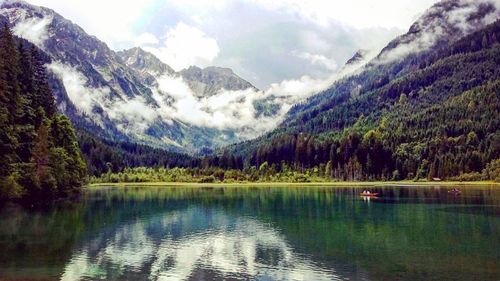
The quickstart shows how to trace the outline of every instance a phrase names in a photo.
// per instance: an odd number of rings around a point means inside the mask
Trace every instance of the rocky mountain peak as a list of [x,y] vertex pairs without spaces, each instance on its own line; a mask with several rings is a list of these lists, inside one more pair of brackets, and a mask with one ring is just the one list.
[[148,73],[156,76],[168,74],[170,75],[176,73],[171,67],[164,63],[155,56],[139,47],[135,47],[130,49],[121,51],[117,53],[126,65],[135,69],[139,71]]
[[252,84],[235,74],[232,69],[228,68],[218,67],[213,66],[202,69],[196,66],[191,66],[188,68],[180,71],[179,74],[183,79],[193,90],[196,94],[203,96],[209,96],[214,95],[222,89],[233,91],[249,89],[249,88],[256,89]]
[[360,49],[346,62],[346,65],[350,65],[357,64],[365,60],[366,60],[366,58],[369,53],[369,51],[368,50]]

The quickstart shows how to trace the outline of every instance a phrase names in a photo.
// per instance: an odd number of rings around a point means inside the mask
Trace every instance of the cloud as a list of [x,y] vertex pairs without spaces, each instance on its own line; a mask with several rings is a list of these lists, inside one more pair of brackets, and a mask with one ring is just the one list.
[[[23,38],[31,42],[39,47],[43,49],[44,43],[49,37],[48,27],[53,22],[53,17],[49,16],[41,17],[30,17],[26,11],[22,10],[2,9],[0,13],[7,18],[14,25],[13,29],[13,33],[18,36]],[[0,4],[2,3],[0,0]]]
[[117,101],[107,108],[106,112],[112,120],[118,121],[118,129],[125,133],[142,134],[155,122],[158,117],[156,110],[149,106],[142,97],[139,96],[132,99]]
[[134,46],[138,47],[139,46],[156,45],[160,43],[159,39],[153,34],[151,33],[145,32],[147,33],[143,33],[134,39]]
[[[398,38],[399,43],[396,47],[383,52],[377,59],[376,63],[388,63],[409,55],[427,50],[439,41],[448,37],[452,40],[458,38],[475,30],[480,26],[488,25],[500,17],[500,1],[496,0],[460,0],[455,3],[457,5],[450,10],[446,5],[441,5],[435,6],[429,9],[424,16],[419,19],[411,29],[416,31]],[[481,12],[485,5],[492,5],[497,9],[485,17],[481,18],[480,22],[473,21],[469,20],[471,16]],[[436,17],[435,15],[445,15],[445,17]]]
[[333,23],[338,23],[358,28],[371,28],[376,27],[395,28],[406,28],[411,22],[416,13],[421,12],[426,8],[439,0],[421,0],[417,1],[411,0],[380,0],[376,1],[370,0],[353,0],[349,1],[339,0],[331,0],[329,1],[317,0],[304,1],[300,0],[275,0],[271,1],[263,0],[248,0],[265,9],[286,13],[325,27],[329,26]]
[[48,33],[47,29],[48,25],[52,22],[52,17],[45,17],[41,19],[37,18],[30,18],[17,23],[13,30],[14,34],[18,36],[28,40],[36,45],[42,49],[45,41],[48,37]]
[[[165,75],[157,77],[157,87],[152,88],[153,98],[156,102],[154,106],[147,103],[145,99],[139,96],[131,99],[114,97],[108,87],[92,87],[88,85],[88,79],[76,68],[57,62],[53,62],[46,67],[58,76],[63,83],[69,98],[79,111],[90,117],[98,125],[104,128],[104,120],[108,119],[113,120],[119,130],[127,134],[141,134],[158,122],[166,124],[172,124],[172,120],[178,120],[189,125],[212,128],[220,130],[230,129],[235,131],[241,140],[250,139],[274,128],[280,123],[291,106],[315,93],[327,88],[334,80],[333,76],[326,80],[314,79],[308,76],[304,76],[296,80],[288,80],[274,84],[265,91],[259,91],[252,88],[239,91],[220,90],[217,94],[206,97],[199,97],[181,77]],[[278,111],[271,115],[259,114],[255,106],[256,102],[266,103],[278,106]]]
[[[242,91],[228,91],[222,90],[215,95],[207,97],[198,97],[182,79],[181,77],[165,75],[158,78],[158,87],[153,89],[153,98],[156,102],[156,106],[151,106],[140,96],[130,99],[119,99],[112,96],[111,91],[108,87],[95,88],[88,86],[88,79],[77,69],[58,62],[53,62],[46,67],[58,76],[63,83],[69,98],[79,111],[90,117],[98,125],[104,128],[104,120],[108,118],[114,122],[119,130],[127,134],[141,134],[158,122],[171,125],[174,119],[190,125],[212,128],[222,130],[229,129],[236,130],[241,139],[247,139],[258,135],[275,127],[298,96],[292,91],[297,85],[290,82],[286,87],[282,86],[280,90],[278,86],[267,92],[250,89]],[[263,100],[279,92],[282,108],[276,116],[258,116],[253,102]]]
[[[103,117],[107,117],[117,123],[117,128],[126,133],[142,133],[151,126],[158,116],[156,111],[150,106],[146,104],[146,102],[142,97],[138,96],[132,99],[119,100],[111,97],[111,90],[107,87],[102,87],[96,88],[88,86],[88,79],[79,71],[73,67],[65,65],[59,62],[53,62],[45,67],[59,77],[63,83],[69,98],[79,111],[90,117],[98,125],[104,128]],[[104,112],[104,116],[99,113],[95,109],[102,109]]]
[[109,97],[111,91],[108,87],[100,88],[92,88],[86,86],[88,79],[83,74],[72,67],[54,61],[46,66],[49,71],[51,71],[61,79],[64,85],[69,98],[74,105],[82,112],[88,115],[92,115],[94,106],[100,104]]
[[[183,80],[179,77],[165,75],[158,78],[158,87],[153,96],[159,105],[159,114],[164,117],[173,118],[192,125],[220,129],[238,129],[251,126],[256,127],[256,131],[260,131],[271,128],[270,120],[261,119],[257,120],[256,113],[253,103],[255,100],[266,97],[264,93],[253,89],[249,89],[241,91],[230,91],[222,90],[217,94],[207,97],[198,97]],[[260,125],[255,125],[257,121]]]
[[129,46],[133,43],[133,39],[138,36],[135,30],[135,25],[142,20],[149,6],[155,0],[143,0],[139,1],[133,0],[86,0],[78,1],[74,0],[70,1],[66,0],[27,0],[27,2],[37,5],[52,8],[58,13],[83,27],[89,34],[96,36],[108,44],[116,50]]
[[154,54],[161,60],[177,71],[188,67],[192,65],[206,65],[212,62],[218,55],[220,51],[219,46],[216,40],[207,36],[205,33],[197,28],[188,25],[180,21],[174,28],[169,29],[164,38],[163,44],[157,47],[145,46],[144,49]]
[[339,67],[338,66],[335,60],[326,57],[326,56],[318,54],[313,54],[308,52],[304,52],[292,51],[292,54],[296,56],[301,59],[305,60],[314,65],[319,65],[324,67],[329,70],[333,71],[337,69]]

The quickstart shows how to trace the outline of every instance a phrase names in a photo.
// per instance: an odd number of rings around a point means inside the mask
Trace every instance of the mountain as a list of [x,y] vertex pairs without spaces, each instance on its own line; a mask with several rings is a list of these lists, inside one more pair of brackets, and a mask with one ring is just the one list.
[[[213,148],[235,142],[239,139],[236,130],[215,127],[210,124],[188,122],[186,117],[180,114],[175,102],[189,94],[181,91],[177,85],[186,83],[196,91],[195,96],[212,95],[219,90],[244,89],[253,85],[236,76],[231,70],[211,67],[197,72],[188,70],[183,73],[176,73],[168,66],[152,55],[138,48],[115,53],[106,44],[95,37],[87,34],[83,29],[50,9],[31,5],[22,1],[3,1],[0,7],[0,16],[6,19],[12,27],[15,34],[37,45],[47,56],[47,67],[50,72],[50,84],[56,97],[58,109],[69,117],[78,128],[82,128],[91,133],[110,140],[135,142],[179,151],[194,152],[204,148]],[[182,81],[185,74],[186,82]]]
[[347,61],[344,67],[355,65],[357,65],[361,63],[366,61],[368,59],[367,57],[369,53],[369,51],[367,50],[360,49]]
[[283,124],[288,127],[300,119],[302,115],[312,114],[316,115],[318,111],[331,108],[331,102],[343,93],[355,96],[361,91],[366,91],[386,84],[390,81],[407,73],[412,70],[433,50],[448,46],[466,35],[481,29],[493,22],[500,16],[500,3],[495,0],[481,0],[477,1],[469,0],[444,0],[436,4],[425,12],[411,27],[408,32],[394,39],[377,55],[363,67],[357,74],[338,81],[330,88],[312,97],[291,109]]
[[196,66],[192,66],[179,72],[179,73],[195,93],[202,96],[212,96],[222,89],[232,91],[245,90],[250,88],[252,89],[256,89],[253,85],[239,77],[229,68],[213,67],[209,67],[202,69]]
[[207,97],[215,95],[222,90],[235,91],[250,89],[256,89],[252,84],[238,76],[229,68],[216,67],[212,66],[203,69],[196,66],[191,66],[178,72],[176,72],[169,66],[161,61],[152,54],[138,47],[118,52],[119,56],[126,65],[142,74],[146,80],[150,81],[150,85],[154,84],[154,79],[165,75],[181,78],[191,89],[198,97]]
[[165,75],[173,75],[175,72],[171,67],[164,63],[152,54],[138,47],[135,47],[130,49],[121,51],[117,53],[117,54],[126,65],[140,73],[143,78],[149,85],[153,85],[156,79],[154,77]]
[[445,46],[454,41],[483,27],[498,18],[500,5],[499,1],[493,0],[442,0],[426,11],[410,28],[408,32],[396,38],[385,47],[378,56],[378,60],[385,62],[393,60],[412,53],[424,51],[433,48],[437,48]]
[[278,168],[284,163],[302,171],[316,167],[317,171],[338,179],[356,180],[365,179],[406,179],[432,177],[448,178],[457,177],[481,178],[480,172],[500,157],[500,103],[498,94],[500,85],[500,41],[499,1],[441,1],[422,15],[407,33],[395,39],[356,74],[339,80],[330,88],[293,107],[282,124],[275,130],[257,139],[228,147],[229,151],[246,158],[249,165],[258,167],[265,162]]

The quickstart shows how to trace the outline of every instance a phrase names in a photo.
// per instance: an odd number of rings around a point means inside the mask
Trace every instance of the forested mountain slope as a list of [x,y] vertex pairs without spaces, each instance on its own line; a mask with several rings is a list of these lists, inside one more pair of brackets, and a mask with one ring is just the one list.
[[496,21],[487,27],[437,49],[408,56],[402,61],[373,67],[358,75],[339,82],[326,92],[312,98],[307,102],[295,108],[280,128],[256,140],[237,145],[231,148],[234,153],[248,157],[250,165],[258,166],[265,162],[279,166],[282,161],[301,169],[321,166],[330,176],[342,179],[396,179],[432,177],[448,178],[467,173],[480,172],[489,164],[500,158],[500,44],[500,22]]

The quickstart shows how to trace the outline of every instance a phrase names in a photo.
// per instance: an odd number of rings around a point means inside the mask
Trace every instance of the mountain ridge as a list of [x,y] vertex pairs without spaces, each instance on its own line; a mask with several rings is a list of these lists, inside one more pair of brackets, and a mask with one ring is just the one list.
[[[51,84],[57,98],[58,108],[70,118],[72,122],[102,137],[112,140],[124,140],[177,151],[192,152],[206,148],[210,149],[238,141],[238,136],[234,130],[196,125],[180,120],[168,110],[161,109],[169,106],[176,97],[159,89],[158,73],[148,73],[144,71],[145,64],[140,64],[141,60],[150,62],[154,60],[161,74],[173,74],[169,79],[181,79],[180,75],[171,72],[171,68],[152,55],[146,58],[140,57],[147,52],[136,54],[136,61],[130,61],[128,66],[123,52],[115,52],[96,37],[88,34],[80,27],[48,8],[35,6],[22,1],[9,1],[0,3],[0,13],[22,37],[38,45],[51,58],[47,63],[52,76]],[[44,32],[36,35],[23,31],[21,27],[28,29],[30,24],[38,24],[44,27]],[[210,91],[212,94],[218,90],[215,85]]]
[[217,93],[221,89],[230,91],[234,91],[250,89],[257,90],[257,88],[234,73],[233,69],[213,66],[202,68],[195,66],[191,66],[180,71],[179,74],[198,95],[205,96],[211,96]]
[[159,77],[166,75],[182,78],[188,85],[195,94],[199,97],[206,97],[215,95],[222,90],[235,91],[250,89],[258,90],[251,83],[243,79],[239,76],[230,68],[214,66],[210,66],[203,68],[194,65],[177,72],[174,70],[151,53],[139,47],[134,47],[127,50],[122,50],[117,53],[128,66],[145,75],[150,75],[149,79],[156,79],[153,77]]

